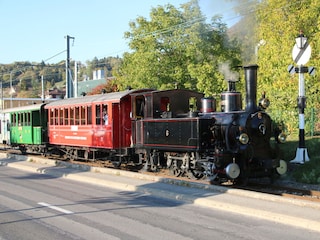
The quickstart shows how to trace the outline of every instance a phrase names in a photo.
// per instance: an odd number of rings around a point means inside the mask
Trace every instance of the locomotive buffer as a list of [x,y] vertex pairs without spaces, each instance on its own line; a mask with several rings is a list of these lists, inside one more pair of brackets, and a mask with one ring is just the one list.
[[304,110],[306,106],[305,88],[304,73],[308,73],[312,76],[315,72],[315,67],[308,67],[303,66],[309,61],[311,54],[311,48],[306,38],[301,31],[299,35],[296,39],[296,43],[293,48],[292,53],[292,57],[295,62],[298,66],[297,68],[292,65],[291,64],[288,68],[289,73],[293,74],[295,73],[299,73],[299,90],[297,102],[298,102],[299,116],[299,143],[298,147],[296,151],[296,158],[290,161],[292,163],[304,164],[305,162],[310,160],[308,154],[307,149],[305,145],[305,133],[304,129],[305,123],[304,114]]

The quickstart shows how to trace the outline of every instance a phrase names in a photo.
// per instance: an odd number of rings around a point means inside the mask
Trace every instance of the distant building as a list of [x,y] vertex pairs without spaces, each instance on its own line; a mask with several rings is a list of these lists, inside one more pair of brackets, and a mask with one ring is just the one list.
[[64,90],[60,90],[56,88],[55,88],[51,90],[49,90],[48,95],[44,98],[49,99],[63,99],[65,97],[66,91]]
[[78,89],[74,91],[77,91],[77,95],[78,97],[85,93],[91,92],[93,89],[100,85],[106,84],[109,80],[114,79],[114,77],[105,77],[105,71],[102,69],[97,70],[93,71],[93,79],[91,80],[86,77],[83,81],[78,82]]
[[96,87],[103,84],[106,84],[107,80],[103,78],[103,79],[90,80],[78,82],[78,91],[77,89],[78,96],[81,96],[82,93],[86,93],[90,92]]
[[97,70],[93,71],[93,80],[96,80],[105,78],[105,71],[102,69]]

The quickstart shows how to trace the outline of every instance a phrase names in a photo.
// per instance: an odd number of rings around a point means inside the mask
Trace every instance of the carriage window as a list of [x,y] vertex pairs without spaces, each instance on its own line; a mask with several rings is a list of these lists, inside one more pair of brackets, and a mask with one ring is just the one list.
[[108,107],[105,103],[103,106],[103,123],[104,125],[108,125],[109,121],[108,123]]
[[26,126],[26,113],[21,113],[22,126]]
[[92,110],[91,106],[87,106],[87,124],[92,124]]
[[25,123],[26,121],[26,126],[30,126],[31,124],[31,113],[29,112],[27,112],[25,118],[26,116]]
[[75,125],[79,125],[80,123],[80,108],[79,107],[75,107]]
[[11,120],[12,126],[16,126],[16,114],[15,113],[11,115]]
[[22,118],[21,120],[22,116],[21,118],[21,113],[16,114],[18,115],[18,126],[21,126],[21,124]]
[[96,124],[99,125],[101,124],[101,105],[96,105],[96,117],[97,115],[96,120]]
[[26,113],[21,113],[21,126],[26,126]]
[[19,122],[19,126],[24,126],[24,113],[19,113],[19,118],[20,116]]
[[74,121],[74,113],[75,111],[73,107],[71,107],[70,110],[70,125],[74,125],[75,124]]
[[64,108],[60,108],[59,111],[59,120],[60,118],[59,124],[62,125],[63,125],[64,120],[63,109]]
[[86,115],[86,111],[85,113],[86,107],[85,106],[81,106],[80,113],[80,120],[81,118],[80,123],[82,125],[86,125],[86,117],[85,119]]
[[50,118],[49,116],[50,121],[50,125],[53,125],[54,113],[53,109],[51,109],[50,112]]
[[58,120],[59,122],[58,115],[58,109],[54,109],[54,125],[58,125]]
[[68,110],[70,109],[66,108],[64,110],[64,125],[68,125],[69,123],[69,111]]

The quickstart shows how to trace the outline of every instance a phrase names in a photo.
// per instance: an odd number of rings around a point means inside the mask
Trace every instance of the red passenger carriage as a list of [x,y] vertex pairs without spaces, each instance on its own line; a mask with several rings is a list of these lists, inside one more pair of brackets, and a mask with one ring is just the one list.
[[75,98],[57,101],[47,104],[45,108],[48,110],[48,119],[49,143],[55,146],[66,155],[69,159],[80,159],[93,160],[98,157],[103,159],[110,158],[116,162],[123,157],[127,156],[132,144],[131,121],[131,94],[136,93],[152,91],[147,89],[141,90],[130,90],[105,94]]

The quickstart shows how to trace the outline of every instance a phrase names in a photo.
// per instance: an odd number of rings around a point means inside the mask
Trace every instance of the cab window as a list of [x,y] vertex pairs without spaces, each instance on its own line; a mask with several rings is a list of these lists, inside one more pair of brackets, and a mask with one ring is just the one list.
[[145,101],[143,96],[137,96],[135,100],[135,114],[136,118],[142,118],[144,117],[144,113]]

